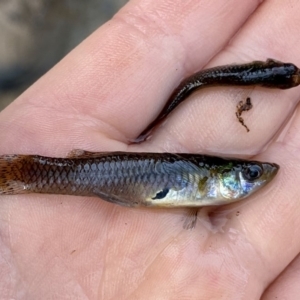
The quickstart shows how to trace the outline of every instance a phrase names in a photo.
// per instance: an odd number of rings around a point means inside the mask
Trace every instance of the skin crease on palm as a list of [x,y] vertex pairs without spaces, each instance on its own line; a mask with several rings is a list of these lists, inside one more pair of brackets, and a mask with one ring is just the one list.
[[[300,65],[299,1],[209,0],[136,0],[130,2],[110,21],[95,32],[0,114],[1,154],[15,153],[65,156],[71,149],[78,148],[93,151],[156,151],[214,153],[247,157],[278,163],[281,167],[280,172],[271,184],[241,204],[236,204],[214,210],[202,209],[196,226],[193,230],[183,230],[183,221],[189,212],[184,209],[130,209],[104,202],[97,198],[41,195],[0,196],[0,299],[239,299],[299,299],[300,198],[300,115],[296,109],[300,95],[300,87],[284,91],[259,88],[246,91],[233,88],[213,88],[196,93],[173,112],[163,126],[157,129],[150,140],[140,145],[128,145],[128,140],[133,139],[152,121],[162,108],[166,100],[181,79],[203,68],[230,63],[240,63],[271,58]],[[254,108],[243,116],[251,131],[247,133],[235,118],[235,107],[242,95],[250,92]]]

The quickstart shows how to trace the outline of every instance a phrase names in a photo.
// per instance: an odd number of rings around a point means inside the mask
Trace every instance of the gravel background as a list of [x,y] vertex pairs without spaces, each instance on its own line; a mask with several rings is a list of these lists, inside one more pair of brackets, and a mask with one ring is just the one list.
[[13,100],[38,78],[50,68],[66,54],[103,23],[112,17],[128,0],[87,0],[83,1],[65,0],[0,0],[0,111]]

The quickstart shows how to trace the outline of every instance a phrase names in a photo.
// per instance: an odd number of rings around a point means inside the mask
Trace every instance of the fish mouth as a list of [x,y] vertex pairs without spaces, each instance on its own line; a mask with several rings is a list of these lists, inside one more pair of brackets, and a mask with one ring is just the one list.
[[263,163],[264,175],[264,179],[268,182],[272,180],[277,174],[280,168],[280,166],[278,164],[274,163]]

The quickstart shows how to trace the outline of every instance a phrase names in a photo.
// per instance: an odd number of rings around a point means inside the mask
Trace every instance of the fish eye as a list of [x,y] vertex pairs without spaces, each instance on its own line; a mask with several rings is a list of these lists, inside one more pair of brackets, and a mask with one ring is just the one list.
[[245,168],[244,167],[243,174],[244,178],[245,178],[250,181],[252,181],[259,178],[262,175],[263,171],[261,166],[257,165],[251,165]]

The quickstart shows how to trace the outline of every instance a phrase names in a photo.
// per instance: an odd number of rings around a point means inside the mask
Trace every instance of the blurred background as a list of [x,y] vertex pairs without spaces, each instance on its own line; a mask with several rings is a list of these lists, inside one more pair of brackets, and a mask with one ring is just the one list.
[[128,0],[87,0],[83,1],[65,0],[0,0],[0,111],[4,108],[36,80],[98,27],[113,16]]

